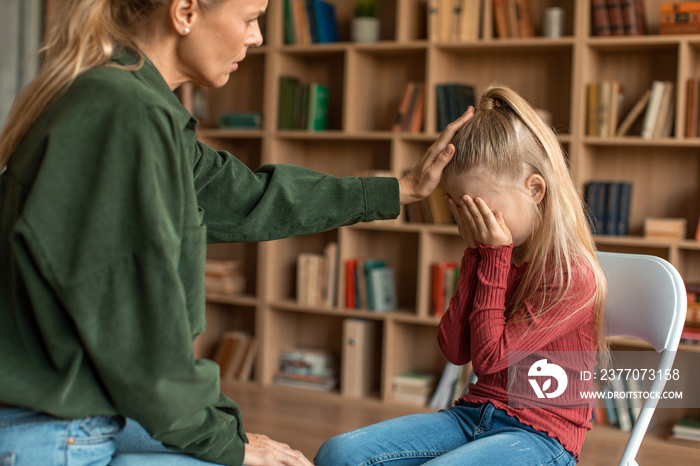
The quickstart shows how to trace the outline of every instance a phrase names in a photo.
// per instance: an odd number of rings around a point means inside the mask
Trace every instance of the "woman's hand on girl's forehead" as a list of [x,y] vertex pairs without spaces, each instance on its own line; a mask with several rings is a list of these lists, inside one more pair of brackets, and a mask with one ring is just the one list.
[[490,246],[495,247],[509,245],[514,241],[512,235],[506,224],[501,212],[494,213],[484,200],[478,197],[474,199],[468,195],[462,196],[462,202],[465,206],[467,223],[475,242],[480,243],[485,246]]

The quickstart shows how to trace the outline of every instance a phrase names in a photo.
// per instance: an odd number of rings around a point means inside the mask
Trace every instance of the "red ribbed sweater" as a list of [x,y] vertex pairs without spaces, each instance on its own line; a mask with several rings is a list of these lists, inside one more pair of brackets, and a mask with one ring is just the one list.
[[513,354],[520,358],[531,352],[574,352],[579,367],[592,371],[595,365],[596,338],[594,333],[592,304],[571,316],[572,312],[595,293],[595,283],[592,270],[580,270],[571,274],[572,290],[576,291],[575,296],[568,296],[543,317],[535,317],[543,304],[526,302],[509,318],[505,318],[507,306],[522,280],[528,264],[517,265],[510,263],[513,245],[494,248],[477,245],[477,249],[467,249],[462,259],[456,292],[439,325],[438,341],[445,358],[454,364],[460,365],[471,361],[473,369],[478,376],[477,383],[471,385],[463,400],[478,403],[490,402],[525,424],[556,439],[578,459],[586,431],[590,429],[591,407],[556,407],[551,404],[535,408],[516,408],[508,405],[508,365],[514,363]]

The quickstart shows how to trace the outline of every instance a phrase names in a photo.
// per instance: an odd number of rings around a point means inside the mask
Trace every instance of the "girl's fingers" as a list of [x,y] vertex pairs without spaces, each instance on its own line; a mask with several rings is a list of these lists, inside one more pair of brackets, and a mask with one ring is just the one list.
[[495,229],[500,229],[499,224],[495,218],[493,213],[487,204],[480,198],[476,198],[475,203],[484,221],[485,225],[489,230],[494,231],[498,231]]
[[469,195],[465,195],[463,199],[468,211],[470,223],[475,229],[474,233],[476,234],[478,232],[482,235],[485,233],[486,227],[482,214],[475,202]]

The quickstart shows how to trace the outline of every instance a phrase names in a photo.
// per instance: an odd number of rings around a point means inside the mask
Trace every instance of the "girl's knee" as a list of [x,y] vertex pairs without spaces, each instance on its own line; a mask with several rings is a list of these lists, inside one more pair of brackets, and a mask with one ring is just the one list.
[[355,456],[363,451],[362,447],[356,443],[355,438],[356,433],[350,432],[329,439],[321,446],[314,459],[315,466],[357,466],[363,462],[363,460]]

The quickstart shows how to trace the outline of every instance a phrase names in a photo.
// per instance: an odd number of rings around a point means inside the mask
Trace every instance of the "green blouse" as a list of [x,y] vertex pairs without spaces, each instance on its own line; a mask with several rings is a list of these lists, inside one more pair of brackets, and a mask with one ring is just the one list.
[[[37,122],[15,152],[0,183],[0,401],[66,418],[118,414],[135,419],[165,445],[207,461],[233,465],[242,464],[246,439],[237,405],[219,391],[219,369],[213,361],[193,359],[192,340],[205,329],[204,265],[206,242],[261,241],[328,230],[338,226],[399,216],[398,181],[394,178],[333,177],[293,165],[266,165],[253,172],[228,152],[218,152],[195,140],[196,121],[182,106],[152,63],[147,61],[136,71],[110,66],[93,69],[80,76],[68,90]],[[121,64],[134,63],[135,53],[125,53],[115,60]]]

